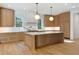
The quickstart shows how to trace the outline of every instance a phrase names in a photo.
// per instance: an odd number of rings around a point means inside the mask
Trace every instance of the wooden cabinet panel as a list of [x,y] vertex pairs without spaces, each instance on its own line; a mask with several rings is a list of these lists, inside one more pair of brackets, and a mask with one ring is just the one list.
[[54,17],[54,21],[52,21],[52,22],[47,19],[51,16],[47,15],[49,16],[46,15],[44,18],[44,23],[45,27],[55,27],[60,26],[61,30],[64,34],[64,37],[69,38],[70,38],[70,12],[65,12],[58,15],[55,15]]
[[14,10],[1,7],[0,10],[0,22],[1,22],[0,26],[3,27],[10,27],[14,26]]
[[65,37],[69,38],[70,36],[70,28],[69,30],[70,26],[69,28],[69,23],[65,23],[64,26],[64,37]]
[[23,40],[25,39],[24,33],[20,32],[21,33],[18,32],[16,33],[0,33],[0,42],[2,43],[11,42]]
[[60,23],[61,23],[62,30],[64,33],[64,37],[66,38],[70,38],[70,12],[64,12],[66,13],[59,14]]
[[7,16],[6,18],[7,14],[7,10],[5,9],[1,9],[1,24],[2,28],[4,26],[6,26],[7,20]]
[[64,34],[59,34],[61,33],[57,34],[50,35],[50,38],[48,38],[49,42],[49,44],[61,43],[64,42],[63,38],[64,40],[63,35]]
[[7,16],[6,14],[7,19],[7,23],[6,21],[7,26],[9,26],[10,27],[14,25],[14,15],[13,17],[14,14],[15,13],[10,10],[7,10]]
[[[50,15],[45,15],[44,20],[44,26],[49,27],[56,25],[55,24],[55,22],[53,21],[49,21],[49,19]],[[54,17],[54,16],[53,15],[53,17]]]
[[47,45],[49,42],[47,35],[38,35],[40,36],[36,36],[36,46],[38,47]]
[[44,20],[44,25],[47,27],[53,27],[51,26],[55,27],[60,26],[60,20],[58,15],[54,16],[53,15],[54,19],[53,21],[49,21],[49,19],[50,15],[45,15]]
[[58,15],[57,14],[54,18],[55,26],[56,27],[60,26],[60,20]]
[[1,8],[0,10],[0,28],[1,26]]
[[28,34],[26,33],[25,37],[24,42],[29,48],[30,49],[34,51],[35,49],[45,46],[59,43],[63,43],[64,42],[64,38],[63,33],[56,33],[44,34],[34,35]]
[[28,49],[34,50],[35,48],[35,36],[30,35],[26,34],[25,35],[25,41],[24,39],[25,45],[26,45],[30,48]]
[[36,37],[36,48],[42,47],[48,45],[55,44],[56,43],[60,43],[64,42],[63,33],[55,33],[57,34],[52,34],[40,35]]

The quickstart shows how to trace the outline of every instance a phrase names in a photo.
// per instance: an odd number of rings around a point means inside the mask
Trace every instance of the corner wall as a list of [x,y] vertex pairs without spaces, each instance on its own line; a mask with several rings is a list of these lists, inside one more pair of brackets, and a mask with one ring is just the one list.
[[[71,40],[75,39],[74,36],[74,23],[75,19],[74,21],[74,15],[75,13],[79,13],[79,8],[74,8],[76,9],[71,9],[70,16],[70,38]],[[77,26],[78,26],[78,25],[77,24]]]

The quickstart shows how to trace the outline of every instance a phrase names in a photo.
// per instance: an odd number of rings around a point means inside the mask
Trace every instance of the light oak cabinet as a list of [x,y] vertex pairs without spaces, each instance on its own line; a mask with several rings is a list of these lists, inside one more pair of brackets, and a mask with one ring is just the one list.
[[70,38],[70,12],[64,12],[66,13],[59,14],[60,24],[62,28],[62,30],[64,33],[64,37],[66,38]]
[[44,46],[50,43],[49,42],[47,35],[38,35],[40,36],[36,36],[36,47],[39,47]]
[[53,16],[54,18],[54,20],[53,21],[49,21],[49,17],[52,15],[45,15],[44,20],[44,26],[46,27],[50,27],[54,26],[52,27],[59,26],[60,26],[60,20],[58,15]]
[[[55,19],[53,22],[49,21],[49,17],[52,15],[45,15],[44,20],[44,26],[49,27],[51,27],[55,25]],[[54,15],[53,17],[55,17]]]
[[50,45],[58,43],[63,43],[64,42],[63,33],[56,33],[52,34],[40,35],[36,36],[36,47],[38,48],[43,46]]
[[11,9],[0,7],[0,27],[13,27],[14,25],[14,11],[15,10]]
[[0,33],[0,43],[3,43],[14,42],[22,40],[26,39],[25,38],[25,34],[22,32],[15,32],[11,33]]
[[54,21],[49,21],[49,19],[50,15],[45,15],[44,19],[44,23],[45,27],[55,27],[60,26],[61,28],[61,30],[64,34],[65,39],[66,38],[70,38],[70,12],[66,12],[53,16],[54,17]]
[[59,15],[56,15],[54,18],[54,26],[57,27],[59,26],[60,28],[60,22]]
[[34,50],[41,47],[49,45],[51,45],[59,43],[63,43],[64,42],[64,38],[63,33],[55,33],[45,34],[35,35],[31,35],[26,33],[25,36],[24,42],[25,44],[26,45],[30,48],[28,49]]

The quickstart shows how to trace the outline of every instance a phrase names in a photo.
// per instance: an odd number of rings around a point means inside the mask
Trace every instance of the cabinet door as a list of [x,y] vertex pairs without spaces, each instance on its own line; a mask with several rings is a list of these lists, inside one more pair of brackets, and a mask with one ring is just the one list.
[[40,47],[47,45],[49,42],[48,37],[47,39],[47,35],[40,35],[36,37],[36,46],[37,48]]
[[24,42],[31,50],[35,49],[35,36],[30,35],[26,34],[24,41]]
[[55,33],[51,34],[46,34],[37,36],[36,41],[36,46],[37,48],[42,47],[47,45],[51,45],[56,43],[60,43],[64,42],[63,35],[63,33]]
[[14,11],[12,10],[7,10],[7,16],[6,14],[7,22],[6,21],[7,26],[9,26],[10,27],[14,25]]
[[1,27],[6,27],[7,17],[6,18],[7,12],[7,10],[5,9],[1,9]]
[[59,15],[59,16],[61,27],[61,29],[64,33],[64,37],[69,38],[70,38],[70,13],[68,12],[66,12]]
[[[55,21],[49,21],[49,19],[50,15],[45,15],[44,18],[44,24],[46,27],[50,27],[55,26]],[[54,16],[53,15],[53,17],[54,17]]]
[[1,26],[1,8],[0,10],[0,28]]
[[46,36],[48,41],[49,46],[50,45],[58,43],[62,43],[64,41],[63,37],[63,33],[52,33],[54,34],[49,34]]
[[69,35],[70,31],[69,27],[70,29],[69,24],[69,23],[65,23],[64,26],[65,24],[64,31],[64,35],[66,38],[70,38],[70,33]]
[[60,26],[60,22],[59,15],[57,15],[54,17],[55,27],[59,27]]
[[14,24],[14,11],[9,9],[3,8],[1,10],[1,27],[12,27]]

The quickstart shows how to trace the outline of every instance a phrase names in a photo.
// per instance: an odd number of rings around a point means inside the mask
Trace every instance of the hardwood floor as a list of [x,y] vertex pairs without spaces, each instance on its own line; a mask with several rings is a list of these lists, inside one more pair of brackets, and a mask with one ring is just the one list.
[[44,47],[42,48],[40,48],[35,51],[28,50],[30,49],[25,45],[23,41],[16,42],[10,43],[6,43],[0,44],[0,55],[78,55],[79,53],[79,39],[78,39],[74,41],[65,40],[65,42],[63,43],[53,45]]
[[18,42],[7,43],[3,44],[5,43],[1,44],[0,45],[0,54],[3,55],[24,55],[25,54],[26,55],[31,53],[28,49],[24,44],[22,41],[20,41]]

